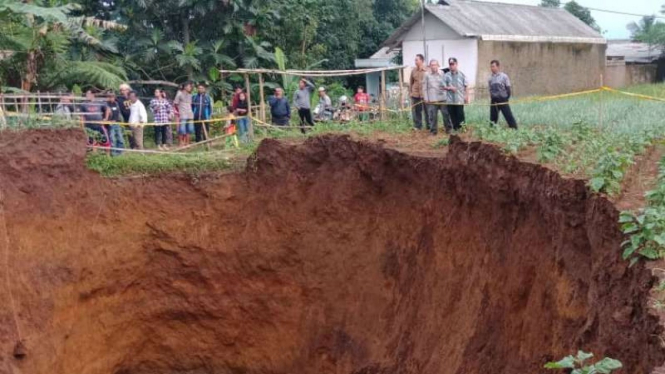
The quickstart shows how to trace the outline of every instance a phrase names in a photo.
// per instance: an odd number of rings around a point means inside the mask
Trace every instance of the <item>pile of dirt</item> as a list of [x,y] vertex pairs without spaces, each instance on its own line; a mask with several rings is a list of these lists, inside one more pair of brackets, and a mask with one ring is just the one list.
[[[491,145],[453,142],[444,158],[416,157],[338,136],[316,137],[299,146],[264,140],[244,173],[213,177],[164,176],[107,180],[84,168],[83,133],[71,130],[3,133],[0,142],[0,256],[3,281],[0,292],[0,373],[100,374],[195,373],[458,373],[539,373],[544,362],[582,349],[622,360],[628,374],[648,373],[665,359],[658,320],[648,313],[647,299],[654,280],[641,264],[629,269],[619,256],[622,236],[616,225],[617,211],[607,199],[589,194],[582,181],[561,179],[555,172],[505,156]],[[25,358],[12,356],[17,340],[25,341]]]

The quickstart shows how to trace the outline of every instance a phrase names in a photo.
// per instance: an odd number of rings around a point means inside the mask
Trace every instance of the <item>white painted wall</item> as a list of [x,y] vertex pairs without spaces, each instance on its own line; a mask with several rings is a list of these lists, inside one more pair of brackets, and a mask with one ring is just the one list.
[[[426,64],[432,59],[438,59],[442,67],[447,67],[447,60],[451,57],[456,57],[458,61],[460,70],[464,73],[469,83],[469,87],[475,87],[478,65],[478,40],[471,38],[448,40],[427,40],[427,59]],[[415,58],[417,54],[423,54],[423,43],[421,38],[420,40],[406,41],[402,42],[402,51],[404,64],[411,68],[415,67]],[[410,69],[408,68],[405,75],[407,82],[410,76]]]
[[[429,40],[449,40],[462,39],[464,38],[431,13],[426,13],[425,18],[425,28],[426,38]],[[422,25],[420,19],[402,36],[401,41],[415,41],[420,40],[422,44]]]

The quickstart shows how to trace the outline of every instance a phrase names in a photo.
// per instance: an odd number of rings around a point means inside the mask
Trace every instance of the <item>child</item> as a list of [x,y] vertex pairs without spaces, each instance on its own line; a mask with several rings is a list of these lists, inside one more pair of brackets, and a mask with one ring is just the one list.
[[227,135],[226,142],[226,146],[233,145],[237,148],[239,147],[237,135],[236,117],[232,105],[226,108],[229,113],[227,123],[224,127],[225,133]]

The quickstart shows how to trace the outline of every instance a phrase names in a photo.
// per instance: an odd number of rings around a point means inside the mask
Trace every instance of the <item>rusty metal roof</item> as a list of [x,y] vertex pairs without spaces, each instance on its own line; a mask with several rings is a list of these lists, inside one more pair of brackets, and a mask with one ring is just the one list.
[[[428,4],[425,9],[435,16],[461,36],[479,38],[485,40],[495,40],[537,42],[560,42],[605,44],[605,39],[598,32],[565,10],[535,6],[477,1],[465,0],[448,0],[449,5],[442,5]],[[383,45],[393,47],[401,41],[401,36],[420,20],[420,10],[397,29]]]
[[659,46],[651,45],[651,46],[646,43],[635,42],[628,40],[609,40],[606,55],[608,58],[613,57],[623,57],[626,62],[631,63],[652,63],[656,61],[665,53],[665,49]]

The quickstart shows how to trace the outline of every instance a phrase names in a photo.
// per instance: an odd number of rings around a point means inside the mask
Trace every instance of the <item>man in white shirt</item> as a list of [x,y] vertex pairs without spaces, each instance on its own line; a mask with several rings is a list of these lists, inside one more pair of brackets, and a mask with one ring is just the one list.
[[143,137],[144,127],[148,120],[147,112],[143,103],[139,100],[136,92],[132,91],[129,95],[130,105],[130,114],[128,122],[132,132],[133,143],[136,149],[143,149]]

